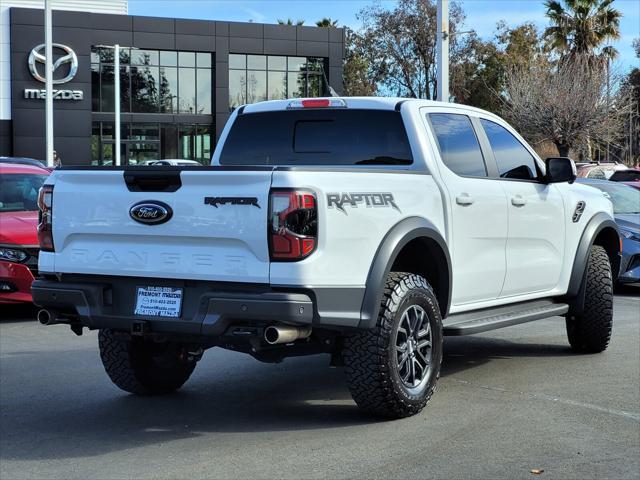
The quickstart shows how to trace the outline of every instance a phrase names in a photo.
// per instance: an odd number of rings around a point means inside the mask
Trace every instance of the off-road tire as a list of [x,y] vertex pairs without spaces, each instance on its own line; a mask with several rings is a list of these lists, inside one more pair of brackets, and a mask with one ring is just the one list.
[[[442,320],[437,300],[432,288],[423,277],[411,273],[391,272],[388,277],[383,293],[379,315],[375,327],[370,330],[362,331],[344,338],[343,357],[347,382],[353,398],[360,409],[375,416],[390,418],[402,418],[417,414],[424,408],[434,392],[439,377],[442,358]],[[427,315],[431,330],[432,345],[430,370],[422,390],[417,394],[412,394],[402,381],[394,343],[401,317],[414,304],[422,308]]]
[[607,347],[611,338],[613,319],[613,283],[611,267],[608,255],[603,247],[595,245],[590,248],[584,288],[584,312],[578,316],[568,316],[566,320],[566,326],[569,343],[574,351],[580,353],[598,353],[604,351]]
[[134,337],[109,329],[101,329],[99,333],[99,345],[100,355],[106,372],[114,384],[124,391],[139,395],[158,395],[172,392],[180,388],[189,378],[195,367],[195,362],[187,360],[183,347],[179,344],[173,343],[166,343],[158,344],[140,337]]

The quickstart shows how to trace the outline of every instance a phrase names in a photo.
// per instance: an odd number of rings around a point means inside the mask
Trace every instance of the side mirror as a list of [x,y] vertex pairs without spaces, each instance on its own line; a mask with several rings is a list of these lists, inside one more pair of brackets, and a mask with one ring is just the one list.
[[564,182],[573,183],[578,175],[574,161],[566,157],[550,157],[545,160],[546,168],[545,183],[560,183]]

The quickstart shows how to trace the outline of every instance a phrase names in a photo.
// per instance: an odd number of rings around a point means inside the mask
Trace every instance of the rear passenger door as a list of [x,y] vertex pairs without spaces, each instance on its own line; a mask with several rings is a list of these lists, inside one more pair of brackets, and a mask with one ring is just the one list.
[[514,134],[502,125],[483,117],[479,121],[482,127],[481,135],[485,133],[498,170],[498,177],[505,190],[507,198],[509,232],[506,247],[506,277],[501,297],[505,297],[551,290],[557,286],[562,268],[565,238],[565,219],[563,199],[556,186],[540,182],[541,170],[533,155]]
[[441,108],[435,109],[425,108],[426,119],[435,138],[438,149],[435,154],[441,158],[437,163],[448,197],[450,244],[453,274],[452,305],[461,305],[496,299],[500,294],[506,273],[505,250],[507,238],[507,200],[500,181],[491,177],[484,157],[471,118],[467,115],[456,113],[446,113]]

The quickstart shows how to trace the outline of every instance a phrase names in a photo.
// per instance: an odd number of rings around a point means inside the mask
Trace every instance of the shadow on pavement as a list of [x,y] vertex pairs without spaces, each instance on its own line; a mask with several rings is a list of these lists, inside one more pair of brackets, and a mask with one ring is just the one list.
[[619,284],[615,286],[614,292],[616,296],[631,297],[636,297],[640,296],[640,284],[635,284],[627,285]]
[[39,308],[32,304],[0,304],[0,322],[25,321],[35,320],[38,309]]
[[[280,365],[264,365],[237,354],[218,352],[203,361],[193,378],[181,391],[165,397],[136,397],[117,390],[84,349],[66,352],[39,352],[26,356],[4,356],[2,368],[4,374],[28,371],[40,364],[56,377],[46,384],[29,383],[19,394],[4,392],[0,427],[0,459],[56,459],[93,456],[176,440],[193,438],[212,433],[275,433],[272,441],[277,441],[277,432],[342,428],[377,423],[377,421],[360,413],[351,399],[341,370],[327,368],[328,355],[291,359]],[[568,348],[562,346],[514,343],[505,340],[481,337],[446,338],[442,373],[445,377],[470,368],[477,368],[496,358],[559,356],[571,355]],[[86,375],[78,366],[88,364]]]
[[521,343],[496,338],[472,336],[464,337],[444,337],[444,355],[442,365],[441,376],[453,375],[459,372],[480,366],[496,359],[507,359],[517,357],[557,357],[574,356],[568,344],[564,345]]

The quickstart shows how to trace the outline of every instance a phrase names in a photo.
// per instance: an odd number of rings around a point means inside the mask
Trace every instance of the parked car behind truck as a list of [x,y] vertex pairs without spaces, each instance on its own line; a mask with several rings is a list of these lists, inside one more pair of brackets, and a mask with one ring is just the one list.
[[38,215],[37,199],[39,190],[50,172],[41,168],[23,164],[0,163],[0,303],[23,303],[32,301],[31,292],[31,285],[37,273],[38,245],[37,233]]
[[554,316],[565,316],[569,343],[576,352],[601,352],[608,346],[612,325],[612,281],[619,267],[620,241],[610,202],[594,189],[573,183],[576,177],[574,162],[562,157],[541,162],[531,147],[503,120],[488,112],[460,105],[401,99],[334,98],[273,101],[244,106],[234,111],[221,136],[210,167],[157,167],[63,168],[55,171],[41,191],[41,242],[40,269],[44,276],[33,288],[42,324],[68,324],[77,335],[86,327],[99,330],[99,349],[107,374],[118,387],[138,395],[174,392],[188,379],[204,351],[215,346],[247,353],[262,361],[277,362],[290,356],[329,352],[333,365],[344,365],[348,385],[357,404],[368,413],[396,418],[418,413],[431,397],[439,375],[444,335],[466,335]]
[[604,196],[612,202],[615,219],[620,231],[622,243],[620,271],[617,281],[624,284],[640,284],[640,191],[620,182],[592,179],[577,179],[581,183],[594,187],[603,192]]

